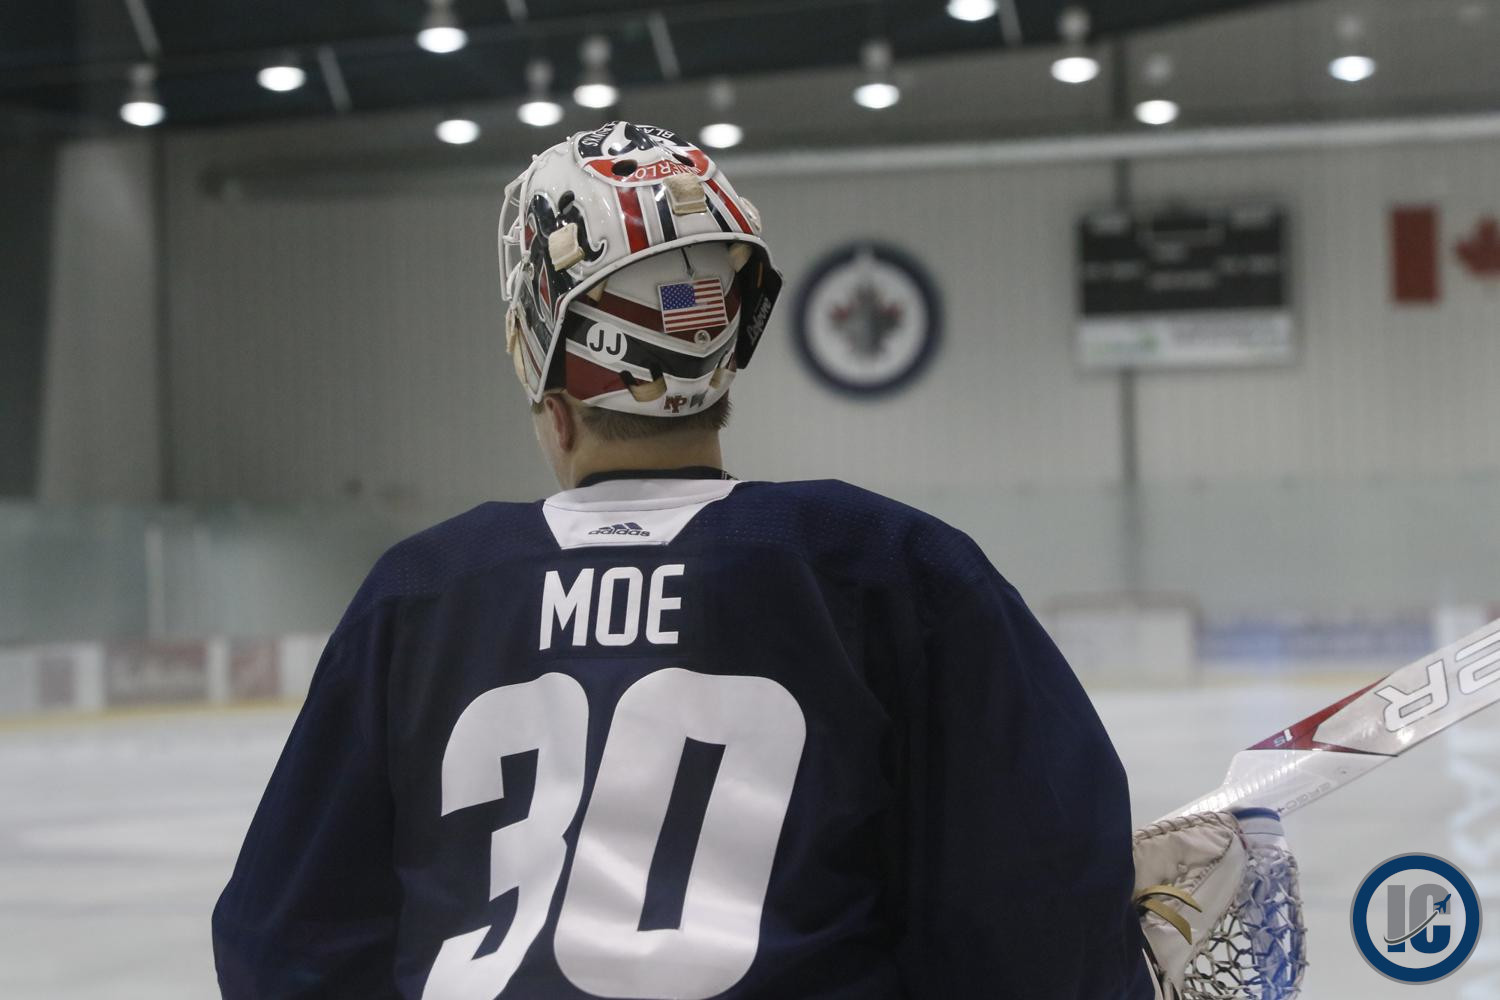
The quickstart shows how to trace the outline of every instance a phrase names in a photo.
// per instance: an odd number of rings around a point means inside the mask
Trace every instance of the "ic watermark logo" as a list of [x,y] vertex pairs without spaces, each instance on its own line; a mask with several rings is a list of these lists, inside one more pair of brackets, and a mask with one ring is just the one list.
[[1376,866],[1361,882],[1351,907],[1351,928],[1356,945],[1367,963],[1381,975],[1399,982],[1418,984],[1435,982],[1452,974],[1470,957],[1480,937],[1481,905],[1472,883],[1456,866],[1437,856],[1413,853],[1395,856]]

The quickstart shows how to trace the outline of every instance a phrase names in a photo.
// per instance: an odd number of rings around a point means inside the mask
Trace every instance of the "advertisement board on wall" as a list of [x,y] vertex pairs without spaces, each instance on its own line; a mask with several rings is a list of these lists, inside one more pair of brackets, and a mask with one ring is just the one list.
[[1075,342],[1079,364],[1091,369],[1201,367],[1288,364],[1295,358],[1295,327],[1290,307],[1285,211],[1276,205],[1258,203],[1211,207],[1189,206],[1100,210],[1083,215],[1077,226],[1080,315]]

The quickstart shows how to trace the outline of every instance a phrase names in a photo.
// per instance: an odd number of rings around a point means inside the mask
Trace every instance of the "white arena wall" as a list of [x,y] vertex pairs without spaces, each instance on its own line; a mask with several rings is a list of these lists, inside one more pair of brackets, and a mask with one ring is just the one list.
[[[366,490],[439,502],[541,491],[520,401],[499,343],[501,305],[494,259],[494,217],[510,166],[499,162],[444,175],[413,165],[404,179],[384,167],[364,178],[346,161],[336,175],[354,194],[296,195],[294,169],[283,165],[285,189],[225,199],[204,185],[273,141],[263,132],[174,136],[169,144],[170,365],[173,492],[184,499],[294,500],[345,496],[356,478]],[[935,166],[841,174],[777,169],[772,157],[758,157],[742,186],[762,210],[791,290],[818,255],[847,240],[869,237],[895,242],[924,261],[942,290],[946,340],[932,368],[910,391],[869,406],[822,390],[795,360],[789,335],[790,294],[737,394],[741,406],[730,441],[738,468],[773,477],[841,476],[897,492],[912,483],[990,487],[1117,482],[1121,471],[1118,380],[1081,372],[1072,364],[1074,217],[1115,197],[1113,164],[1061,162],[963,169]],[[1394,205],[1431,202],[1444,210],[1449,245],[1482,216],[1500,210],[1500,140],[1136,160],[1128,170],[1135,200],[1269,198],[1290,207],[1301,356],[1291,368],[1144,374],[1138,384],[1141,475],[1145,481],[1438,476],[1500,471],[1500,397],[1489,385],[1500,364],[1500,281],[1472,279],[1448,256],[1444,301],[1434,309],[1397,306],[1388,301],[1387,212]]]
[[[760,206],[789,284],[784,305],[734,396],[738,409],[726,442],[730,468],[745,478],[842,477],[930,509],[970,532],[1044,613],[1075,606],[1174,606],[1224,629],[1215,650],[1257,645],[1234,629],[1393,629],[1402,636],[1359,653],[1384,662],[1420,643],[1436,609],[1483,607],[1500,597],[1493,512],[1500,504],[1499,282],[1473,279],[1448,254],[1440,306],[1396,307],[1388,299],[1387,211],[1394,205],[1432,202],[1444,212],[1446,245],[1500,204],[1500,139],[1403,141],[1398,127],[1387,141],[1259,149],[1249,132],[1218,153],[1191,153],[1190,132],[1157,150],[1143,140],[1122,167],[1085,142],[859,152],[860,170],[840,172],[838,156],[741,157],[740,187]],[[86,315],[55,335],[47,382],[54,395],[98,377],[99,357],[136,355],[160,333],[159,380],[138,379],[102,463],[149,470],[180,519],[242,503],[293,513],[307,505],[408,526],[490,499],[530,499],[552,490],[502,348],[494,224],[502,188],[518,164],[484,155],[414,153],[427,126],[399,116],[384,125],[323,123],[167,135],[156,175],[137,175],[164,193],[157,272],[166,279],[160,319],[137,305],[113,324]],[[1300,358],[1288,368],[1139,374],[1128,396],[1120,377],[1081,372],[1072,361],[1074,218],[1113,199],[1123,176],[1135,200],[1271,198],[1289,206]],[[824,251],[859,237],[889,240],[921,259],[944,299],[944,341],[930,369],[909,390],[876,403],[839,397],[818,386],[795,358],[789,322],[801,275]],[[187,530],[166,535],[168,550],[197,568],[169,588],[152,635],[201,635],[233,630],[239,614],[272,632],[329,628],[328,572],[278,580],[272,597],[241,585],[231,607],[187,609],[173,594],[202,587],[206,572],[233,573],[233,555],[193,553]],[[75,453],[89,445],[84,422],[49,411],[44,468],[95,471],[51,480],[54,501],[113,500],[95,466]],[[367,530],[328,540],[331,562],[348,569],[379,552]],[[60,278],[95,265],[100,248],[76,245],[59,262]],[[63,206],[104,196],[64,175]],[[157,434],[130,445],[143,414],[154,415]],[[1128,405],[1135,423],[1132,463],[1121,421]],[[77,156],[115,156],[97,141]],[[106,284],[93,294],[140,301]],[[276,609],[320,608],[302,618]],[[267,148],[298,150],[267,161]]]

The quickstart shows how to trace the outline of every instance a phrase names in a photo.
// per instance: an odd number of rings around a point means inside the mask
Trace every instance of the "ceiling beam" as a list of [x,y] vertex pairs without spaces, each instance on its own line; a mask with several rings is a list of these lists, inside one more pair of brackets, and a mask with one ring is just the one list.
[[[410,31],[339,39],[287,40],[273,46],[200,52],[157,53],[159,76],[190,75],[236,67],[255,68],[291,49],[309,49],[321,44],[335,47],[343,59],[390,55],[414,50],[415,24]],[[644,24],[649,28],[650,10],[622,8],[617,12],[465,23],[471,47],[517,41],[537,41],[619,31]],[[879,7],[883,0],[703,0],[671,7],[672,21],[679,23],[714,21],[750,16],[774,18],[809,12],[826,14]],[[114,81],[126,78],[133,61],[103,60],[28,66],[0,67],[0,93],[43,86]],[[144,12],[144,0],[123,0],[127,5],[138,4]]]
[[680,80],[681,69],[666,17],[658,10],[652,12],[647,19],[647,23],[655,53],[663,79],[670,81]]
[[339,62],[336,54],[331,46],[324,45],[318,48],[317,57],[321,72],[331,103],[335,110],[341,114],[350,112],[354,106]]
[[1127,159],[1158,159],[1191,156],[1244,155],[1285,150],[1329,150],[1500,139],[1500,112],[1479,113],[1144,131],[1132,130],[1060,137],[965,143],[850,148],[720,156],[718,162],[737,177],[867,173],[918,170],[964,169],[1057,163],[1081,163]]
[[[1192,129],[1170,132],[1103,132],[1065,137],[934,144],[923,144],[722,155],[715,160],[736,178],[805,176],[985,169],[1044,164],[1085,163],[1192,156],[1241,155],[1290,150],[1331,150],[1500,139],[1500,112],[1471,114]],[[299,158],[281,156],[218,164],[201,176],[204,191],[213,197],[270,198],[322,197],[444,189],[494,191],[495,176],[525,166],[509,147],[503,153],[458,161],[440,150],[395,150],[376,158],[343,155]]]
[[999,20],[1003,41],[1009,47],[1021,47],[1025,41],[1020,19],[1015,0],[999,0],[997,14]]
[[137,37],[138,42],[146,59],[152,61],[157,60],[161,55],[160,39],[145,0],[123,0]]

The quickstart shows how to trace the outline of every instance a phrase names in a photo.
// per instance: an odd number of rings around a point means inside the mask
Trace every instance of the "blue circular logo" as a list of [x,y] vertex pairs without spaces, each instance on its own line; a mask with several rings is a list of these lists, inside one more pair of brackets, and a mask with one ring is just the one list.
[[941,305],[935,286],[915,259],[890,245],[865,240],[836,249],[814,266],[799,292],[794,319],[794,342],[806,365],[821,382],[842,392],[862,396],[878,396],[908,385],[928,364],[938,343],[941,326]]
[[1451,975],[1470,957],[1479,939],[1482,918],[1480,902],[1472,883],[1454,864],[1433,855],[1413,853],[1395,856],[1377,865],[1361,882],[1351,908],[1351,931],[1361,955],[1376,972],[1395,981],[1414,984],[1432,983]]

